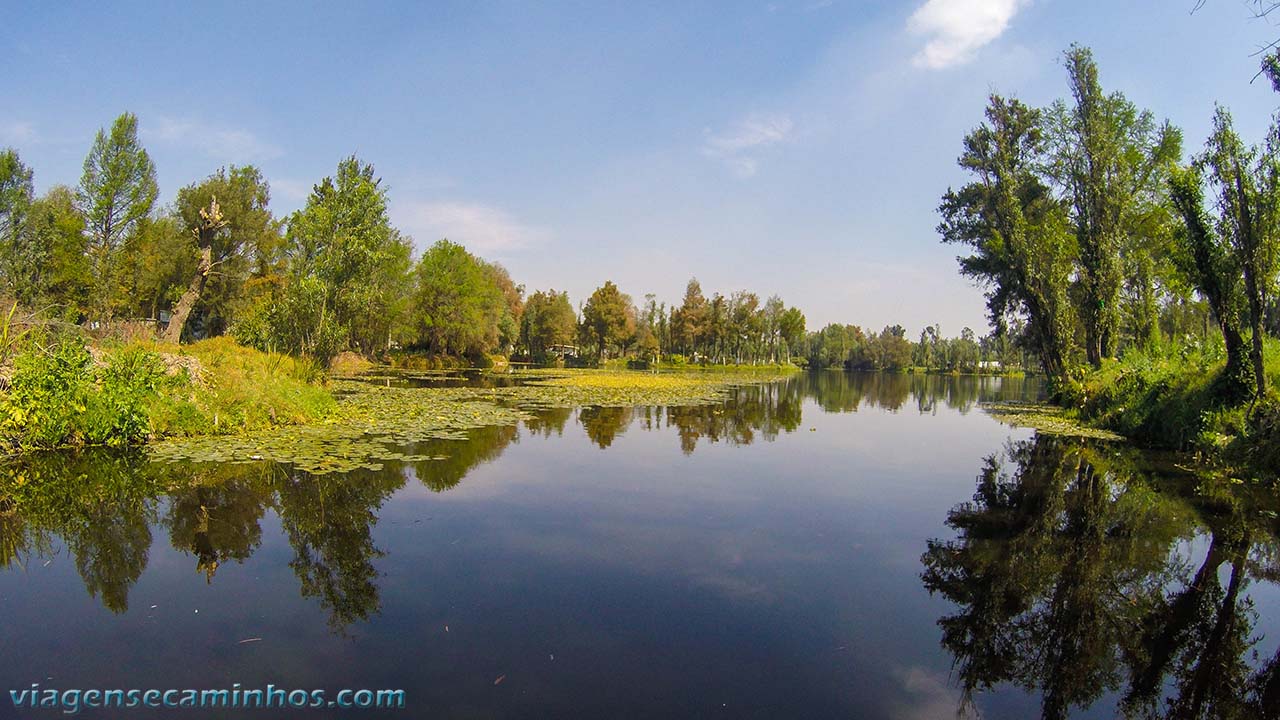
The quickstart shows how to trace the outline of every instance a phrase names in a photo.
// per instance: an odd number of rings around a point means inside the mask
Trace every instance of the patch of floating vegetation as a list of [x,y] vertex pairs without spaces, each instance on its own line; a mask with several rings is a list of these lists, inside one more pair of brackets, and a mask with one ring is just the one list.
[[772,381],[780,376],[757,374],[750,375],[571,370],[518,372],[522,383],[503,387],[438,387],[414,388],[387,386],[363,380],[336,379],[331,386],[338,401],[336,410],[328,418],[312,424],[278,427],[261,433],[173,439],[150,444],[151,458],[163,462],[206,463],[250,463],[268,461],[285,463],[315,475],[366,468],[376,470],[386,461],[416,462],[444,458],[403,453],[404,447],[431,440],[465,439],[468,431],[488,426],[517,424],[535,410],[591,406],[606,407],[654,405],[681,406],[723,402],[735,386]]
[[1124,437],[1108,430],[1087,426],[1069,415],[1063,408],[1045,403],[1030,403],[996,402],[982,404],[983,410],[1000,422],[1014,426],[1031,428],[1040,433],[1112,441],[1125,441]]

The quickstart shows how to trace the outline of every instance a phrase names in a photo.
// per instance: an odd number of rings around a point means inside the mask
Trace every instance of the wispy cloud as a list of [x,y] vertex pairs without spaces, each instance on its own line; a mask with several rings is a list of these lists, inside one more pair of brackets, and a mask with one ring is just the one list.
[[470,250],[480,253],[500,253],[524,248],[539,243],[549,237],[548,231],[521,223],[503,210],[478,203],[450,201],[412,203],[400,216],[399,224],[418,240],[421,247],[444,237],[464,245]]
[[145,140],[169,144],[179,144],[194,148],[210,157],[223,162],[241,164],[275,158],[283,154],[280,148],[262,140],[247,130],[214,126],[203,122],[161,116],[151,121],[142,123],[141,131]]
[[702,154],[726,163],[735,174],[743,178],[754,176],[758,170],[758,152],[791,139],[794,123],[788,115],[751,114],[729,130],[719,133],[706,132],[706,138],[702,148]]
[[0,123],[0,145],[21,145],[34,143],[38,137],[33,125],[26,122]]
[[913,59],[914,65],[931,69],[939,69],[968,62],[978,50],[1003,34],[1013,18],[1030,0],[928,0],[909,17],[908,28],[911,32],[929,37],[925,46]]

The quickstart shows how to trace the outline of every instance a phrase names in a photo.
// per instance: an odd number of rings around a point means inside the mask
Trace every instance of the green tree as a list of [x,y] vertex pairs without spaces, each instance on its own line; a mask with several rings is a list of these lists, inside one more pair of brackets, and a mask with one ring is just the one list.
[[120,248],[126,238],[151,211],[158,194],[155,168],[148,154],[138,140],[136,115],[124,113],[115,120],[109,132],[101,128],[85,161],[79,191],[79,201],[89,235],[89,259],[95,284],[92,305],[95,314],[99,320],[108,319],[115,303],[119,300],[116,274]]
[[61,308],[62,315],[72,322],[79,322],[88,314],[93,283],[84,218],[77,209],[75,191],[60,184],[32,203],[29,214],[28,231],[34,244],[47,250],[47,263],[31,271],[39,275],[39,302],[52,304]]
[[[1128,309],[1135,342],[1148,347],[1156,330],[1156,264],[1168,231],[1165,169],[1181,157],[1181,133],[1168,123],[1158,124],[1150,112],[1138,110],[1122,93],[1103,93],[1092,53],[1088,48],[1073,45],[1065,54],[1072,105],[1057,101],[1049,112],[1050,137],[1053,150],[1052,174],[1066,192],[1079,251],[1080,317],[1084,328],[1086,357],[1095,367],[1118,351],[1122,319]],[[1122,303],[1122,290],[1129,302]]]
[[673,341],[680,347],[683,353],[690,356],[701,350],[707,334],[707,302],[696,278],[691,278],[687,285],[683,301],[680,307],[672,312],[671,320]]
[[496,349],[499,341],[499,324],[508,307],[502,292],[486,264],[455,243],[441,239],[425,252],[415,268],[416,286],[413,311],[420,341],[430,352],[447,355],[479,355]]
[[522,343],[532,359],[541,361],[545,359],[548,348],[555,345],[563,345],[572,342],[577,326],[577,320],[567,293],[552,290],[538,291],[531,295],[525,305],[521,320]]
[[[282,241],[281,224],[269,210],[270,186],[255,166],[233,166],[219,170],[201,182],[179,189],[176,201],[176,213],[180,217],[186,236],[193,240],[188,251],[192,256],[203,255],[207,247],[209,257],[207,271],[203,272],[204,284],[199,289],[193,309],[193,322],[208,335],[222,334],[233,321],[248,281],[254,273],[269,266],[271,257],[279,253]],[[216,199],[222,219],[222,225],[212,232],[201,212],[208,210]],[[203,229],[208,237],[199,241]]]
[[27,225],[34,194],[32,170],[23,164],[15,150],[0,150],[0,280],[7,295],[29,305],[37,291],[38,274],[48,261],[43,247],[31,241],[35,239]]
[[582,315],[583,327],[589,340],[597,347],[597,357],[601,360],[605,359],[608,346],[624,347],[635,332],[635,314],[630,297],[620,292],[616,285],[610,281],[606,281],[604,285],[596,290],[584,305]]
[[1280,244],[1277,228],[1280,217],[1280,132],[1273,124],[1269,141],[1264,148],[1246,147],[1234,129],[1230,113],[1220,106],[1214,116],[1214,128],[1201,161],[1209,170],[1209,179],[1218,196],[1223,234],[1229,239],[1244,279],[1244,290],[1252,332],[1251,357],[1253,366],[1256,396],[1263,397],[1267,385],[1263,345],[1266,298],[1275,281],[1276,259]]
[[524,286],[515,284],[506,268],[497,263],[482,261],[492,283],[499,289],[504,302],[498,324],[498,338],[496,346],[502,354],[509,354],[520,339],[520,323],[524,308]]
[[804,338],[806,321],[804,314],[795,307],[790,307],[779,317],[779,330],[786,355],[786,362],[790,362],[792,356]]
[[136,317],[157,318],[162,310],[170,310],[197,266],[197,258],[193,250],[195,243],[193,237],[183,229],[181,219],[171,213],[145,218],[137,224],[135,231],[130,234],[120,249],[117,276],[122,295],[117,309]]
[[272,320],[276,335],[285,340],[285,348],[327,359],[347,344],[370,353],[386,341],[385,329],[398,301],[403,298],[409,257],[409,241],[391,228],[387,212],[386,192],[372,166],[351,155],[339,163],[336,177],[328,177],[315,186],[303,209],[293,214],[288,223],[284,256],[289,264],[288,279]]
[[988,311],[996,330],[1003,333],[1012,317],[1025,316],[1044,372],[1055,383],[1066,377],[1070,352],[1071,308],[1067,292],[1075,250],[1062,203],[1055,199],[1037,172],[1045,151],[1041,113],[1019,102],[993,95],[986,111],[987,122],[965,137],[965,150],[959,160],[960,166],[977,176],[977,181],[944,195],[939,211],[943,218],[938,230],[944,242],[969,246],[975,253],[959,259],[961,272],[986,287]]
[[1222,333],[1227,353],[1226,365],[1221,378],[1225,396],[1234,400],[1248,395],[1250,383],[1245,356],[1246,351],[1241,329],[1238,297],[1239,269],[1228,241],[1213,229],[1214,224],[1203,207],[1203,183],[1199,168],[1194,167],[1175,171],[1170,178],[1171,200],[1182,218],[1184,227],[1178,235],[1178,243],[1183,249],[1181,268],[1210,306]]

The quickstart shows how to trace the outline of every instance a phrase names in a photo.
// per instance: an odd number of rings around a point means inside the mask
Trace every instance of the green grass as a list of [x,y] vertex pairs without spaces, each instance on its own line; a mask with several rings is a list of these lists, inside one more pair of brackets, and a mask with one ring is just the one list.
[[11,453],[70,447],[137,445],[156,438],[250,432],[277,426],[312,422],[328,415],[336,404],[331,394],[319,384],[324,373],[308,362],[239,346],[229,338],[211,339],[180,348],[153,343],[136,343],[88,347],[78,335],[68,335],[31,337],[16,353],[6,389],[0,392],[0,444]]
[[1221,346],[1187,346],[1176,352],[1160,355],[1131,354],[1122,359],[1106,363],[1102,369],[1086,375],[1076,395],[1068,401],[1084,422],[1113,431],[1146,446],[1195,451],[1215,459],[1272,473],[1280,469],[1280,395],[1275,387],[1280,381],[1280,342],[1268,338],[1265,352],[1269,386],[1268,396],[1260,401],[1232,402],[1225,400],[1218,381],[1226,362]]
[[276,353],[266,353],[239,345],[229,337],[218,337],[179,347],[154,346],[149,350],[169,359],[188,357],[198,361],[198,370],[179,369],[187,380],[173,389],[153,396],[149,408],[151,437],[161,437],[243,433],[286,425],[304,424],[327,417],[335,407],[334,396],[323,386],[324,370],[310,361]]

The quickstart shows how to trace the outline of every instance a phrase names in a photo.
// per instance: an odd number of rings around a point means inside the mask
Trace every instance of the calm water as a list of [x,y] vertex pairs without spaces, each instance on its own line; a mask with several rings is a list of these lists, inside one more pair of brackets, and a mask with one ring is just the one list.
[[[289,688],[404,688],[406,710],[347,712],[357,717],[474,718],[505,717],[947,718],[961,709],[988,717],[1252,716],[1280,712],[1280,526],[1273,501],[1234,485],[1202,482],[1114,446],[1048,439],[1000,425],[980,411],[979,401],[1035,398],[1034,383],[823,373],[742,391],[724,405],[695,408],[584,409],[543,413],[538,420],[413,449],[448,459],[314,478],[278,465],[166,468],[132,456],[56,456],[5,470],[42,488],[38,507],[18,515],[0,499],[0,688],[214,688],[279,686]],[[60,711],[16,710],[0,696],[0,717],[56,717]],[[201,717],[276,717],[276,711],[196,712]],[[324,708],[284,712],[295,717],[339,717]],[[127,717],[127,710],[84,710],[92,717]]]

